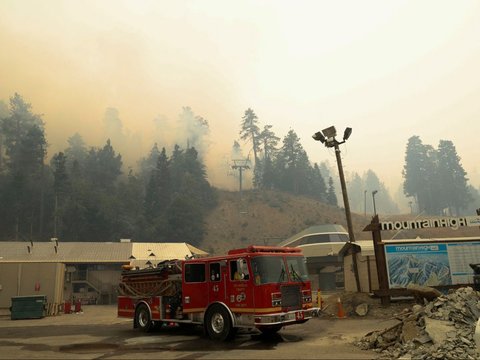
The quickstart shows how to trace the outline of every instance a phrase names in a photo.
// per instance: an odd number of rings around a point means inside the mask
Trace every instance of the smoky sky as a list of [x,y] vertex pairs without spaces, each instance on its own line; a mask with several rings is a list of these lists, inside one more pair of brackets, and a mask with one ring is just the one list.
[[[162,146],[197,144],[207,164],[209,176],[213,183],[235,187],[234,177],[227,177],[233,142],[239,138],[241,116],[247,108],[253,108],[262,126],[270,124],[277,136],[283,138],[291,128],[295,130],[312,161],[335,163],[335,154],[310,138],[314,133],[334,124],[341,135],[346,126],[353,127],[352,137],[341,147],[346,173],[375,171],[393,192],[400,183],[407,139],[415,134],[435,148],[442,139],[453,141],[473,186],[480,186],[480,169],[478,165],[477,135],[479,131],[480,64],[480,3],[473,1],[439,2],[327,1],[160,1],[63,1],[3,0],[0,4],[0,99],[7,101],[16,91],[32,104],[34,113],[44,114],[50,155],[65,148],[69,137],[78,132],[90,146],[103,146],[108,135],[129,166],[148,152],[156,141]],[[250,152],[249,145],[240,140],[244,155]],[[202,118],[208,125],[199,127]]]

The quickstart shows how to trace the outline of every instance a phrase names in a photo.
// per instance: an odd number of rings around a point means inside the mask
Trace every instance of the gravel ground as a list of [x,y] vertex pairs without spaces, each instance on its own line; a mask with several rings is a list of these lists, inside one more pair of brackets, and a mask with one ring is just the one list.
[[374,318],[349,317],[345,319],[336,319],[325,314],[310,320],[304,324],[285,327],[275,337],[265,338],[257,330],[247,331],[240,331],[234,341],[226,343],[215,342],[205,337],[200,327],[188,330],[177,328],[163,328],[154,333],[146,334],[133,329],[131,320],[117,318],[115,305],[91,305],[83,307],[83,312],[76,314],[64,314],[37,319],[25,320],[10,320],[9,312],[0,314],[0,359],[134,359],[172,359],[199,358],[206,359],[297,359],[300,355],[304,359],[373,359],[378,356],[374,351],[358,349],[353,343],[372,330],[379,330],[391,325],[393,321]]

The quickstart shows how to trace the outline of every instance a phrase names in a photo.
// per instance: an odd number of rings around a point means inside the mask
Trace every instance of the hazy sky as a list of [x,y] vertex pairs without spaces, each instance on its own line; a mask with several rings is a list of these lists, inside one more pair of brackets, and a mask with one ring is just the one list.
[[318,162],[326,160],[335,166],[335,154],[310,138],[314,133],[334,124],[340,134],[347,125],[353,128],[352,137],[341,147],[345,170],[360,173],[372,168],[392,191],[400,184],[407,139],[416,134],[426,143],[436,147],[441,139],[452,140],[474,187],[480,186],[479,146],[477,140],[480,128],[480,1],[466,1],[282,1],[174,0],[162,1],[76,0],[0,0],[0,99],[5,101],[17,91],[33,105],[33,112],[43,114],[51,153],[65,148],[67,138],[77,131],[92,145],[104,144],[100,131],[106,107],[117,108],[125,129],[143,139],[143,153],[149,150],[154,117],[162,116],[175,121],[185,105],[211,122],[211,157],[222,158],[228,155],[234,139],[238,138],[239,125],[245,110],[250,107],[256,112],[262,125],[271,124],[277,136],[283,137],[291,127],[296,131],[311,160]]

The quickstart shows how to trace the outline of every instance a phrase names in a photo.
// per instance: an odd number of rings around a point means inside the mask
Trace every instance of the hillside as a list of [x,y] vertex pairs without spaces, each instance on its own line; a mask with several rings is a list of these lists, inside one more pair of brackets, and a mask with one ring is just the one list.
[[[342,225],[347,229],[345,213],[343,208],[333,207],[312,199],[281,192],[271,191],[244,191],[241,197],[239,192],[219,191],[218,205],[206,218],[207,231],[204,242],[198,247],[213,254],[224,254],[229,248],[242,247],[253,244],[258,245],[275,245],[310,226],[328,223],[337,223]],[[370,233],[361,232],[371,218],[365,219],[364,215],[352,214],[352,221],[356,238],[361,239],[370,238]]]
[[[243,191],[241,197],[239,192],[218,191],[218,205],[211,212],[206,219],[206,232],[205,239],[198,247],[212,254],[225,254],[229,249],[251,245],[274,245],[311,226],[329,223],[341,224],[347,229],[345,213],[343,208],[333,207],[309,198],[276,191],[252,191]],[[437,238],[471,236],[479,236],[480,232],[477,227],[454,230],[448,228],[398,232],[388,231],[382,232],[382,239],[391,239],[394,235],[396,239],[421,237],[426,238]],[[356,240],[371,239],[371,233],[362,231],[371,220],[371,213],[367,215],[352,213],[352,220]],[[389,219],[396,220],[407,220],[415,217],[411,215],[391,215],[380,217],[381,222]]]

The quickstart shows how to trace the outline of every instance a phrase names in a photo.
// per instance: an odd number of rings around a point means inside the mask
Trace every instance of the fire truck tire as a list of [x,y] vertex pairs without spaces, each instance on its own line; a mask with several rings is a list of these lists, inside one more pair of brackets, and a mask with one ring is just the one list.
[[206,315],[206,323],[205,321],[206,332],[209,338],[213,340],[222,341],[226,341],[232,339],[235,335],[236,332],[232,325],[232,321],[228,312],[222,305],[214,304],[208,311]]
[[153,330],[154,326],[154,325],[151,319],[150,314],[148,307],[144,304],[140,304],[137,308],[135,315],[135,320],[138,328],[144,332],[149,332]]

